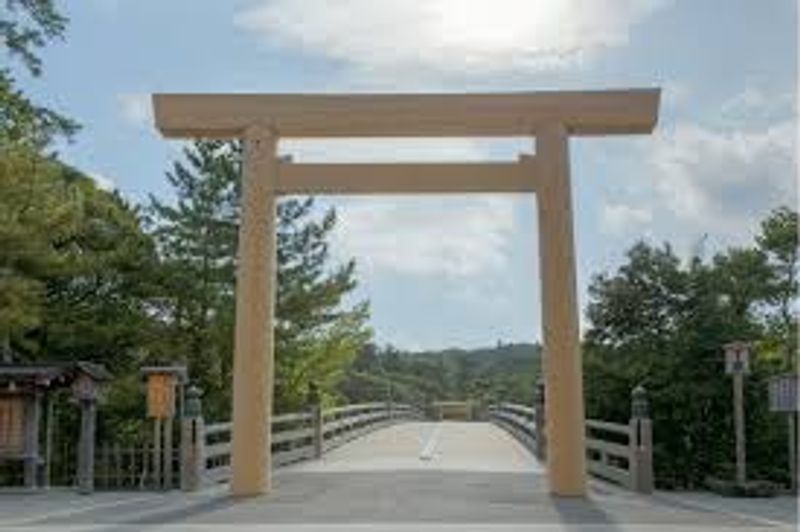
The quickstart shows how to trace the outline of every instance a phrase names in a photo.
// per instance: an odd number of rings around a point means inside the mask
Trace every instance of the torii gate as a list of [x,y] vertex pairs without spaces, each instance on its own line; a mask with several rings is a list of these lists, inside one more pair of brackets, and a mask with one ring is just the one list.
[[[538,214],[546,395],[547,458],[551,493],[562,496],[585,496],[586,486],[584,410],[576,281],[568,140],[570,135],[650,134],[657,121],[660,93],[657,88],[610,91],[509,93],[503,94],[334,94],[329,95],[239,94],[154,94],[155,126],[168,138],[243,138],[245,151],[236,300],[231,490],[234,495],[245,496],[268,492],[271,484],[271,425],[274,367],[275,221],[277,196],[287,194],[488,193],[535,192],[538,203]],[[278,138],[363,137],[506,137],[535,136],[535,156],[521,155],[517,162],[409,164],[306,164],[279,160],[276,154]]]

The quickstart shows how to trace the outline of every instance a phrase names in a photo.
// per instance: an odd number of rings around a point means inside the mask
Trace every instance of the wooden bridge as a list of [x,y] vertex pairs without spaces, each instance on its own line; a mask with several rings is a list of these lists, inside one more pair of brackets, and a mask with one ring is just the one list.
[[617,482],[591,481],[588,498],[560,498],[549,495],[546,465],[536,457],[536,410],[519,405],[499,405],[486,411],[488,418],[476,421],[427,421],[411,406],[376,403],[273,417],[273,452],[279,465],[274,474],[274,490],[268,495],[243,499],[232,497],[226,486],[229,424],[187,423],[183,429],[203,435],[195,463],[199,482],[194,491],[138,492],[100,491],[91,496],[80,496],[70,489],[36,493],[0,493],[0,528],[32,530],[228,530],[544,530],[573,530],[588,526],[592,531],[721,530],[791,530],[797,518],[784,500],[776,515],[735,511],[710,501],[661,493],[647,495],[636,492],[635,446],[607,443],[593,436],[595,430],[623,432],[631,438],[634,424],[588,425],[588,451],[602,454],[591,469]]

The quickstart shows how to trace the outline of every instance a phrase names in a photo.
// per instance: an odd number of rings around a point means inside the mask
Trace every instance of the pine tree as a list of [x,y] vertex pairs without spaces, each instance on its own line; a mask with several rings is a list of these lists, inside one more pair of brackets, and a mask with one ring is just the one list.
[[158,301],[159,315],[163,323],[162,341],[154,346],[153,358],[163,361],[183,361],[188,364],[206,392],[207,405],[211,412],[221,414],[227,399],[225,391],[229,385],[231,366],[230,357],[224,355],[230,351],[234,307],[235,253],[238,212],[238,195],[240,167],[238,145],[216,141],[199,142],[184,150],[185,161],[175,162],[167,177],[176,195],[175,203],[163,202],[154,197],[150,197],[149,218],[162,262],[158,281],[163,296]]
[[137,344],[149,321],[145,307],[148,295],[144,275],[152,267],[153,249],[150,240],[141,230],[137,213],[118,196],[97,188],[92,179],[54,160],[42,157],[29,148],[4,149],[0,158],[0,339],[22,358],[88,359],[107,363],[110,367],[127,366],[128,351]]
[[[165,268],[162,284],[166,295],[161,305],[166,331],[160,357],[186,361],[206,392],[206,402],[214,416],[229,416],[235,305],[234,292],[242,149],[239,143],[215,141],[199,141],[184,151],[185,161],[176,162],[167,177],[177,196],[173,205],[151,198],[151,224]],[[366,303],[346,308],[344,299],[355,287],[355,264],[331,265],[328,238],[337,221],[333,209],[320,214],[312,198],[280,201],[277,210],[277,281],[275,347],[276,365],[275,408],[280,411],[302,408],[309,385],[316,383],[323,395],[330,398],[337,380],[370,334],[365,327],[368,311]]]
[[53,163],[42,160],[28,149],[4,149],[0,158],[0,342],[4,357],[8,357],[8,351],[12,343],[21,345],[28,331],[40,325],[42,319],[46,277],[58,268],[62,260],[51,244],[72,234],[76,219],[76,205],[64,192],[56,177],[57,169]]

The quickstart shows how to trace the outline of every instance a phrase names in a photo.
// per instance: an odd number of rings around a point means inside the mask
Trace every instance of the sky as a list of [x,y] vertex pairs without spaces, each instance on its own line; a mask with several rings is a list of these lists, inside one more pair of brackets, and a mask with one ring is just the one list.
[[[583,0],[302,0],[62,0],[56,4],[71,19],[65,40],[44,49],[45,75],[19,81],[38,100],[78,120],[84,127],[72,143],[58,148],[64,159],[135,202],[145,202],[149,196],[172,197],[164,173],[180,155],[182,142],[163,140],[152,125],[151,92],[472,92],[661,87],[660,123],[652,136],[573,139],[571,149],[579,298],[583,310],[592,276],[618,268],[631,245],[641,238],[655,244],[668,241],[683,258],[698,253],[707,258],[724,247],[751,243],[760,219],[779,204],[796,205],[797,7],[793,0]],[[335,206],[340,220],[332,238],[335,260],[356,259],[360,283],[354,298],[370,300],[376,341],[408,349],[470,347],[539,340],[541,321],[535,197],[520,195],[320,198],[320,206]],[[531,138],[282,142],[279,149],[301,161],[410,161],[509,160],[534,149]]]

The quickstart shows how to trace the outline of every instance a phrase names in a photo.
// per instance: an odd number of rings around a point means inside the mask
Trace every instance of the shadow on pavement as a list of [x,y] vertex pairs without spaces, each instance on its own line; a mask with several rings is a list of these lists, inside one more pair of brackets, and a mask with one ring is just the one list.
[[165,509],[161,511],[155,510],[150,513],[125,520],[119,523],[110,524],[107,528],[98,529],[104,532],[130,532],[132,525],[150,526],[171,524],[185,522],[193,518],[221,510],[229,509],[240,503],[246,503],[251,499],[237,499],[225,493],[212,498],[204,498],[193,503],[182,506],[178,508]]
[[609,514],[600,508],[591,499],[551,497],[551,503],[552,507],[558,515],[560,524],[567,525],[575,525],[573,529],[577,530],[587,525],[591,525],[595,526],[600,525],[605,526],[604,530],[622,530]]

